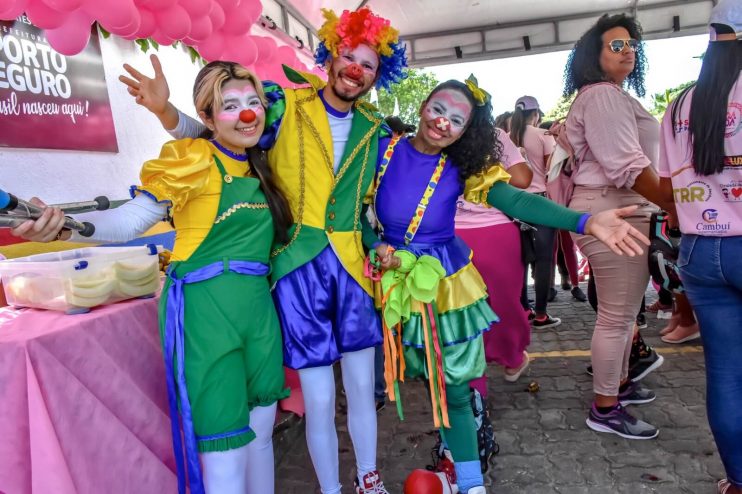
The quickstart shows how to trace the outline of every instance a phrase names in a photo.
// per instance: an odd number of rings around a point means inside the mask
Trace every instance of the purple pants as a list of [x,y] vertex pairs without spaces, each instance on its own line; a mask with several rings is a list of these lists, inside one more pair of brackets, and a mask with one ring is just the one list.
[[278,280],[273,292],[282,330],[284,349],[284,363],[288,368],[299,369],[331,365],[339,360],[342,354],[380,345],[382,341],[381,325],[373,300],[345,269],[329,245],[315,258]]

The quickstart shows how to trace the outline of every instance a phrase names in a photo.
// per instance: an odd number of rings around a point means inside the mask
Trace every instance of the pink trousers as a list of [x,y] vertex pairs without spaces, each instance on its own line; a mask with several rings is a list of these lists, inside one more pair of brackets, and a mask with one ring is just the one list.
[[[628,364],[636,315],[649,282],[648,253],[646,246],[642,255],[633,257],[617,255],[595,237],[572,234],[575,242],[590,263],[597,289],[599,307],[591,345],[591,354],[593,369],[593,387],[596,394],[608,396],[617,396],[620,382],[628,376]],[[657,208],[632,190],[609,187],[592,188],[576,186],[569,208],[595,214],[605,210],[633,205],[640,206],[627,221],[645,235],[649,234],[649,217]]]
[[[521,260],[520,239],[520,230],[513,222],[499,225],[470,229],[457,229],[456,234],[462,238],[473,251],[473,263],[482,276],[488,291],[490,306],[500,318],[500,322],[493,324],[490,330],[484,334],[485,354],[488,362],[494,362],[509,368],[517,368],[522,364],[524,351],[530,343],[530,325],[520,303],[520,297],[524,276],[524,267]],[[471,383],[486,397],[486,388],[484,383]]]

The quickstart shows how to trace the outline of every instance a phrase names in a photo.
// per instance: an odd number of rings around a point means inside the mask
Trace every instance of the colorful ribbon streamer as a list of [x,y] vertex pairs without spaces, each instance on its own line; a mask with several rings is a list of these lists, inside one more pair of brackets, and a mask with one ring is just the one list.
[[400,259],[401,267],[386,271],[381,278],[382,304],[382,319],[384,335],[385,375],[387,393],[391,401],[396,402],[400,419],[404,419],[399,390],[399,381],[404,381],[405,364],[402,337],[403,324],[410,319],[413,302],[420,305],[425,344],[425,350],[431,399],[434,415],[434,423],[436,427],[449,427],[445,386],[445,369],[443,359],[441,339],[435,304],[439,284],[446,274],[445,270],[438,259],[432,256],[424,255],[418,258],[409,251],[399,250],[393,254]]

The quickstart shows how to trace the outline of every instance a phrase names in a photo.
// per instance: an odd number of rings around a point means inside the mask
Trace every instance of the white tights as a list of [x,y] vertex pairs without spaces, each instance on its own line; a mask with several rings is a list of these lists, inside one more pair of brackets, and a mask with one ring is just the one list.
[[[298,370],[305,403],[306,417],[306,438],[309,451],[323,494],[340,494],[338,447],[338,440],[335,425],[335,382],[332,365]],[[358,477],[363,477],[366,473],[376,470],[377,422],[374,395],[374,347],[354,352],[342,354],[341,365],[342,376],[348,407],[348,427],[355,453]]]
[[205,490],[207,494],[274,494],[274,463],[272,435],[276,411],[276,403],[265,407],[255,407],[250,413],[250,426],[256,434],[256,438],[247,445],[239,448],[225,451],[202,453],[200,457],[202,465]]

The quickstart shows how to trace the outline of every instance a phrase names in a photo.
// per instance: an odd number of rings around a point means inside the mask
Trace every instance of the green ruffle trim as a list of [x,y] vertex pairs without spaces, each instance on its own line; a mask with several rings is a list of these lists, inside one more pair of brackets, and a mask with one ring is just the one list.
[[281,391],[264,396],[257,397],[256,399],[248,402],[248,407],[251,412],[255,407],[268,406],[278,401],[289,397],[291,392],[290,388],[285,388],[281,390]]
[[[486,296],[470,305],[457,310],[453,310],[439,315],[440,327],[438,327],[444,347],[454,346],[472,341],[489,328],[492,323],[500,321],[498,317],[489,306]],[[409,321],[403,325],[402,342],[406,346],[420,349],[424,348],[424,336],[422,322],[422,317],[420,313],[412,313]]]
[[241,434],[224,438],[202,441],[198,441],[198,452],[203,453],[216,452],[225,451],[238,448],[247,445],[256,438],[255,432],[251,429],[246,432]]
[[[443,348],[443,359],[445,371],[444,376],[446,384],[457,385],[466,383],[482,376],[486,368],[486,363],[482,334],[464,343]],[[406,378],[428,378],[428,373],[425,350],[409,346],[404,348],[404,354],[406,367],[405,374]]]

